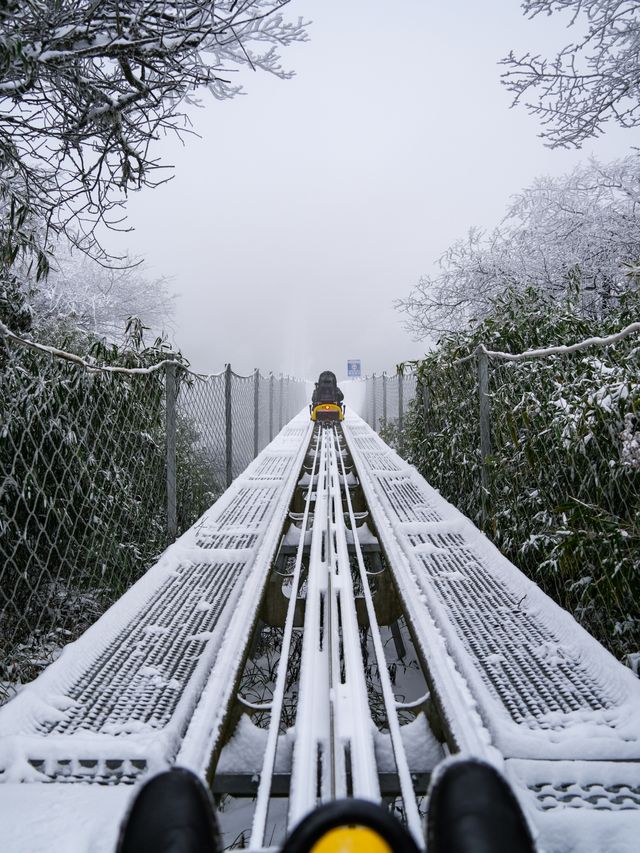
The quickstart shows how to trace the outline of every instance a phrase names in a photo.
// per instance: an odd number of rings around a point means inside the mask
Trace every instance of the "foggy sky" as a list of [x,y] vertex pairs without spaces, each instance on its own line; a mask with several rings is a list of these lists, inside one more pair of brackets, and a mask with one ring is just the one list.
[[452,4],[413,0],[315,0],[293,0],[286,15],[311,18],[310,41],[283,52],[283,64],[298,75],[286,82],[260,74],[243,73],[247,95],[222,104],[203,94],[203,108],[190,113],[200,138],[187,138],[184,147],[171,138],[158,148],[166,162],[176,165],[171,184],[132,195],[128,210],[135,232],[110,244],[146,258],[149,275],[169,275],[178,298],[174,339],[198,371],[217,371],[229,360],[236,371],[248,373],[255,367],[311,378],[327,367],[344,376],[347,358],[361,357],[365,373],[377,372],[424,353],[425,344],[412,341],[391,303],[406,294],[446,248],[472,226],[494,227],[503,215],[510,197],[539,174],[562,174],[593,153],[604,160],[624,155],[636,141],[632,131],[609,130],[604,138],[580,151],[550,151],[537,136],[540,126],[521,109],[509,110],[510,96],[500,83],[498,60],[510,50],[547,52],[576,38],[558,16],[530,23],[522,16],[517,0],[465,0]]

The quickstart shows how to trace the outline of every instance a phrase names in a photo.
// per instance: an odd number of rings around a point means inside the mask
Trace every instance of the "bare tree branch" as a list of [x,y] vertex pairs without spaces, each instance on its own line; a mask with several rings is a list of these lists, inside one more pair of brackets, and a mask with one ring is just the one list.
[[94,234],[98,223],[122,222],[122,207],[129,191],[159,184],[168,178],[154,152],[154,142],[168,132],[183,134],[188,124],[181,107],[198,88],[207,87],[217,99],[232,98],[241,88],[230,81],[233,70],[250,66],[286,79],[292,75],[281,67],[277,49],[307,38],[304,21],[287,22],[280,13],[289,0],[247,0],[241,3],[225,0],[96,0],[82,3],[75,0],[4,0],[0,8],[0,204],[5,214],[0,235],[5,260],[36,245],[46,265],[46,244],[50,231],[67,233],[82,248],[101,254]]
[[509,69],[502,76],[503,82],[514,95],[513,105],[522,103],[530,113],[539,118],[543,129],[541,135],[550,147],[580,147],[587,139],[601,135],[607,123],[612,120],[623,127],[636,127],[640,122],[640,4],[631,0],[524,0],[521,7],[529,17],[565,11],[571,13],[570,26],[585,19],[587,34],[564,48],[550,61],[538,55],[527,54],[518,57],[512,52],[500,62]]

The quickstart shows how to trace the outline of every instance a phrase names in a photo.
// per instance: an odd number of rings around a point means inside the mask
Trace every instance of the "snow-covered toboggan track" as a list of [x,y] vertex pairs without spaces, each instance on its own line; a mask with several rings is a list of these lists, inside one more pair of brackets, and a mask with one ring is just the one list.
[[444,499],[414,469],[389,448],[361,418],[351,414],[344,423],[344,432],[379,538],[391,567],[412,631],[429,671],[432,690],[454,749],[489,760],[506,772],[530,820],[540,830],[540,848],[549,851],[632,851],[640,838],[640,681],[503,556],[473,524]]
[[[212,790],[256,799],[249,847],[256,852],[269,843],[268,813],[275,796],[288,796],[288,812],[280,822],[291,828],[321,802],[337,797],[402,797],[405,822],[420,845],[425,846],[418,801],[433,766],[449,751],[472,755],[493,763],[508,777],[545,853],[632,852],[640,835],[640,682],[496,550],[489,541],[353,413],[341,425],[312,429],[306,412],[291,421],[210,509],[135,586],[33,683],[0,711],[0,823],[3,848],[11,853],[113,851],[119,819],[141,780],[169,765],[187,766],[205,778],[218,760]],[[240,710],[268,715],[268,728],[257,728],[244,713],[231,732],[229,720],[245,658],[259,618],[283,631],[270,700],[257,705],[239,696]],[[384,638],[398,623],[396,600],[401,606],[430,691],[413,702],[400,702],[389,676]],[[295,725],[285,728],[282,709],[291,683],[289,658],[297,632],[301,642]],[[375,658],[385,731],[375,729],[364,656]],[[424,711],[402,726],[399,711]],[[276,570],[286,551],[289,570]]]

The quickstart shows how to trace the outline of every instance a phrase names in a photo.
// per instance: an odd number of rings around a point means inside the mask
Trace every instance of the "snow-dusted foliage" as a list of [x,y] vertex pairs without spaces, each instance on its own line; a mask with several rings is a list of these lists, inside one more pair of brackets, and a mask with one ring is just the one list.
[[477,365],[475,359],[458,361],[482,343],[489,349],[516,353],[535,347],[574,343],[597,334],[611,334],[638,318],[640,297],[629,293],[605,320],[586,319],[574,302],[561,303],[534,289],[505,296],[474,330],[450,334],[416,367],[428,395],[426,411],[420,391],[407,420],[404,439],[408,455],[434,487],[483,528],[503,552],[617,655],[630,661],[640,648],[640,528],[640,476],[637,420],[640,409],[640,341],[636,333],[608,347],[594,347],[574,353],[512,362],[489,358],[491,453],[485,460],[488,488],[482,493]]
[[397,304],[408,316],[408,324],[417,337],[465,328],[471,319],[481,319],[491,311],[495,298],[509,288],[517,290],[534,287],[545,293],[562,296],[569,291],[580,293],[580,313],[590,317],[605,314],[622,293],[635,286],[640,262],[640,219],[638,215],[640,160],[636,154],[608,164],[591,161],[560,178],[540,178],[515,197],[501,225],[489,234],[473,228],[466,238],[453,244],[439,260],[440,271],[436,275],[423,277],[408,297]]
[[516,57],[512,51],[502,62],[509,68],[503,76],[504,83],[514,94],[514,104],[523,103],[531,114],[538,116],[543,127],[541,135],[551,147],[579,147],[589,138],[601,135],[607,122],[612,120],[623,127],[637,127],[640,122],[640,5],[634,0],[522,0],[524,14],[532,18],[541,14],[566,13],[564,19],[570,26],[577,25],[581,30],[574,42],[567,45],[551,60],[531,53]]
[[28,243],[31,237],[41,248],[40,235],[26,227],[28,217],[66,231],[90,246],[96,221],[115,221],[121,216],[112,209],[123,202],[128,190],[161,182],[165,176],[154,150],[154,142],[166,132],[180,132],[188,126],[182,109],[198,89],[207,88],[217,98],[231,98],[241,90],[232,77],[243,66],[287,77],[277,51],[306,37],[303,21],[287,22],[280,12],[289,0],[218,0],[104,0],[94,3],[65,0],[7,1],[0,10],[0,203],[11,222],[5,238],[13,247]]
[[624,428],[620,436],[622,443],[622,463],[633,469],[640,470],[640,430],[638,432],[637,415],[629,411],[625,416],[624,423]]

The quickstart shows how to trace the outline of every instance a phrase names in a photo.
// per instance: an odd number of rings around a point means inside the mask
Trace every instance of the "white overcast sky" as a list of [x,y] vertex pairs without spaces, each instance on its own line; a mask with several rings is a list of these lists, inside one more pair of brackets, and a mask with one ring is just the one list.
[[540,127],[523,109],[509,110],[510,96],[500,83],[498,60],[510,50],[547,52],[573,39],[565,18],[555,16],[531,22],[523,17],[517,0],[459,0],[455,3],[418,0],[293,0],[286,14],[311,19],[310,40],[283,52],[284,65],[297,71],[289,82],[249,72],[243,74],[247,95],[222,104],[204,96],[202,108],[191,112],[199,138],[163,142],[160,150],[166,162],[175,164],[175,178],[166,186],[132,195],[128,210],[133,232],[116,245],[146,258],[148,275],[166,275],[178,295],[174,340],[199,371],[218,371],[228,360],[239,373],[255,368],[311,377],[327,367],[344,376],[347,358],[361,357],[364,372],[379,372],[424,352],[425,344],[413,342],[392,302],[405,295],[450,244],[474,225],[493,227],[503,215],[510,197],[540,174],[561,174],[592,154],[607,160],[626,154],[637,140],[631,132],[611,128],[602,139],[580,151],[550,151],[537,136]]

